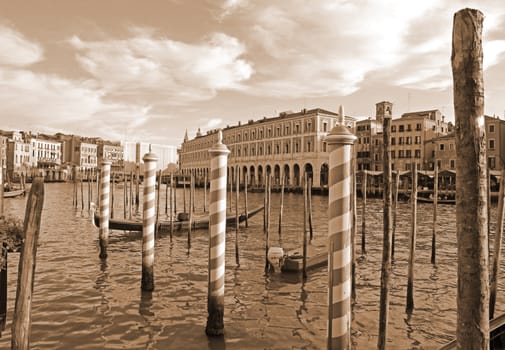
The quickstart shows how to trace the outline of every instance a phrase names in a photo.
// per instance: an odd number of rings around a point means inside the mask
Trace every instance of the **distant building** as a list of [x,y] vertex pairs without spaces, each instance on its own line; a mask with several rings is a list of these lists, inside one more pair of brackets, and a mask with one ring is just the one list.
[[[250,120],[245,124],[239,123],[235,126],[227,127],[222,130],[223,136],[223,143],[227,145],[231,152],[228,158],[228,166],[229,178],[233,178],[238,167],[240,174],[240,182],[244,182],[246,175],[251,186],[263,186],[267,175],[273,176],[273,185],[280,185],[282,177],[286,179],[286,187],[297,187],[301,185],[302,176],[306,173],[312,179],[314,188],[325,188],[328,183],[328,159],[327,146],[324,138],[337,123],[338,114],[333,112],[318,108],[310,110],[303,109],[299,112],[283,112],[275,117],[256,120]],[[217,131],[212,131],[203,136],[199,131],[195,138],[190,140],[186,136],[179,150],[179,168],[184,173],[194,172],[201,179],[209,170],[210,157],[208,150],[217,142]],[[355,127],[355,117],[345,117],[345,125],[351,129]]]
[[[149,152],[149,147],[151,147],[151,151],[156,154],[160,158],[157,162],[157,169],[165,169],[169,163],[177,163],[177,147],[170,145],[154,144],[144,143],[140,143],[140,163],[143,164],[142,159],[145,154]],[[124,155],[125,162],[129,164],[129,168],[135,167],[136,159],[136,142],[127,141],[123,143],[124,151],[125,157]]]
[[96,169],[97,167],[98,153],[96,144],[84,142],[81,142],[79,146],[76,150],[79,157],[79,161],[78,166],[81,170]]
[[98,156],[97,163],[99,167],[100,167],[103,160],[111,161],[111,171],[116,172],[122,171],[124,167],[124,150],[123,146],[118,142],[113,142],[101,140],[97,142],[97,148]]
[[42,135],[38,135],[35,137],[31,137],[29,141],[31,145],[31,149],[30,160],[29,162],[31,167],[42,168],[50,168],[54,169],[58,168],[61,164],[62,159],[62,155],[61,142],[54,140],[48,136]]

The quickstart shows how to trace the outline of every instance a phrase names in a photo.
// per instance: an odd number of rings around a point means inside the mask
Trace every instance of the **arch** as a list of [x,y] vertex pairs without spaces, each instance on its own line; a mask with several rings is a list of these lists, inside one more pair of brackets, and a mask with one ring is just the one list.
[[261,186],[263,185],[263,168],[260,164],[258,167],[258,185]]
[[266,176],[270,176],[272,173],[272,169],[270,165],[266,165],[265,170]]
[[255,186],[256,182],[255,181],[255,167],[252,165],[251,164],[249,171],[249,181],[248,181],[251,186]]
[[274,184],[276,185],[280,185],[281,182],[280,181],[281,176],[280,173],[280,166],[277,164],[275,164],[274,169]]
[[285,184],[287,187],[290,183],[290,168],[288,164],[285,164],[284,166],[283,175],[285,180]]
[[323,187],[328,185],[328,182],[329,168],[327,163],[323,163],[321,166],[320,175],[320,186]]
[[311,163],[306,163],[304,167],[304,174],[306,174],[307,178],[308,180],[309,178],[313,180],[313,168]]
[[300,167],[296,162],[293,166],[293,184],[295,187],[299,187],[300,185]]
[[247,166],[244,165],[242,168],[242,178],[241,180],[244,185],[245,183],[245,181],[248,175],[248,170]]

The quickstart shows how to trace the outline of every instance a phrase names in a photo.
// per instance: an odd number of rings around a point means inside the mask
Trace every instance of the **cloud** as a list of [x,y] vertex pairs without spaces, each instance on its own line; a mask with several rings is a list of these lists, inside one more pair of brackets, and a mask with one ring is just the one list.
[[242,83],[250,78],[253,73],[252,65],[239,57],[245,53],[245,47],[238,39],[222,33],[213,33],[196,43],[190,44],[161,37],[155,37],[152,31],[136,28],[130,38],[99,41],[86,41],[74,36],[67,42],[78,51],[76,57],[82,68],[100,83],[101,88],[111,97],[134,96],[153,103],[178,105],[210,99],[220,90],[243,90]]
[[30,65],[43,59],[43,50],[39,45],[27,39],[20,33],[8,27],[0,26],[0,65],[16,66],[21,67]]

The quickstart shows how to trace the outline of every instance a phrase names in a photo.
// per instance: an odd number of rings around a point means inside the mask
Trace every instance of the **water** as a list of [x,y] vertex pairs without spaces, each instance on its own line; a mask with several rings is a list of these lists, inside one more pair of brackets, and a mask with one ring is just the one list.
[[[299,276],[264,272],[264,253],[263,216],[259,214],[250,220],[248,229],[241,227],[239,232],[240,268],[235,265],[235,234],[232,228],[227,234],[225,305],[225,337],[209,339],[204,333],[207,317],[207,265],[208,239],[206,230],[193,231],[190,250],[187,246],[187,232],[177,233],[171,241],[169,235],[163,235],[156,241],[155,264],[155,292],[141,293],[141,242],[139,234],[119,231],[111,231],[107,262],[98,259],[98,230],[92,226],[89,211],[72,208],[72,184],[46,184],[46,195],[38,251],[32,311],[31,349],[322,349],[326,347],[327,297],[327,267],[311,270],[305,283]],[[436,349],[455,335],[456,305],[456,242],[454,206],[439,206],[437,266],[430,265],[432,205],[418,204],[418,228],[415,275],[415,311],[408,317],[405,312],[407,265],[407,239],[410,228],[410,205],[400,202],[389,323],[389,349]],[[357,301],[353,308],[352,332],[354,348],[361,349],[375,348],[377,343],[382,239],[382,208],[380,200],[368,199],[368,213],[367,256],[362,258],[358,243],[357,288]],[[272,212],[271,245],[289,249],[301,246],[303,211],[300,195],[286,194],[282,241],[277,234],[279,194],[272,193]],[[8,324],[0,339],[0,348],[10,348],[10,331],[17,279],[18,254],[9,254],[8,300]],[[315,239],[327,236],[326,196],[313,196]],[[23,218],[26,198],[6,200],[6,212]],[[497,314],[505,311],[503,281],[498,289]],[[263,194],[249,193],[249,208],[262,204]],[[197,191],[197,211],[202,212],[203,192]],[[116,189],[116,216],[123,215],[122,207]],[[358,242],[361,241],[361,209],[358,207]],[[178,191],[178,209],[182,209],[182,192]],[[162,213],[164,217],[164,191],[162,191]],[[493,206],[492,219],[494,223],[496,210]]]

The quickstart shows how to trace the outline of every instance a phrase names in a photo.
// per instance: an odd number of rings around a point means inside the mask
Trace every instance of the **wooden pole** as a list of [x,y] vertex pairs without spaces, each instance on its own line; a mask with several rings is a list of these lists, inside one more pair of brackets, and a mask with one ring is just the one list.
[[329,191],[328,202],[328,297],[327,350],[351,349],[351,243],[351,220],[350,203],[351,171],[352,145],[357,139],[344,124],[344,113],[341,105],[339,111],[339,122],[331,131],[326,138],[329,156],[329,172],[328,185]]
[[133,195],[133,182],[134,184],[133,175],[133,171],[131,171],[130,174],[130,190],[129,203],[128,208],[129,206],[129,219],[132,219],[133,205],[134,198]]
[[184,211],[182,212],[186,213],[187,212],[186,209],[186,177],[184,174],[183,181],[183,209]]
[[4,261],[4,266],[0,265],[0,337],[2,332],[5,328],[6,324],[7,312],[7,296],[8,292],[7,287],[7,279],[8,273],[7,266],[8,253],[6,244],[2,243],[0,247],[2,256],[0,261]]
[[161,174],[162,174],[161,170],[159,170],[158,181],[157,180],[158,185],[157,190],[156,205],[155,212],[156,210],[155,229],[155,237],[157,237],[158,233],[159,214],[160,208],[160,199],[161,179]]
[[307,173],[305,173],[303,179],[303,196],[304,200],[303,205],[303,238],[302,236],[303,241],[302,245],[303,253],[303,257],[302,274],[304,279],[308,278],[307,277],[307,229],[308,195],[308,188]]
[[496,299],[497,288],[498,278],[498,272],[500,264],[501,246],[502,242],[503,230],[503,222],[505,214],[504,210],[505,180],[505,169],[502,169],[501,174],[499,193],[498,202],[498,213],[493,249],[493,255],[491,261],[490,287],[489,308],[489,318],[492,319],[494,318],[494,314]]
[[142,268],[141,289],[145,291],[154,291],[154,275],[155,231],[155,201],[156,165],[158,158],[154,153],[150,152],[143,156],[144,166],[143,206],[142,250]]
[[203,206],[203,210],[204,214],[206,212],[207,194],[207,180],[208,182],[207,176],[207,172],[205,169],[204,178],[204,195]]
[[436,263],[436,236],[437,232],[436,228],[437,222],[438,198],[438,166],[437,162],[435,162],[434,171],[434,191],[433,200],[434,206],[433,217],[432,240],[431,259],[431,263],[434,264]]
[[414,308],[414,272],[415,256],[416,242],[417,220],[417,168],[416,163],[412,163],[412,178],[411,201],[412,216],[411,221],[411,230],[409,238],[409,249],[408,270],[407,293],[406,309],[407,313],[411,313]]
[[210,183],[209,230],[209,250],[208,279],[209,283],[208,290],[208,316],[206,328],[206,334],[212,336],[222,336],[224,333],[224,297],[225,275],[226,221],[226,198],[227,176],[227,157],[230,152],[226,146],[222,142],[222,131],[219,130],[217,143],[209,151],[211,159],[210,162],[210,175],[211,179]]
[[265,271],[269,271],[268,270],[270,266],[268,259],[269,241],[270,218],[270,183],[271,179],[269,174],[266,179],[265,194],[265,204],[266,202],[265,209],[265,235],[266,233],[265,242],[266,242],[265,249]]
[[193,175],[191,171],[190,176],[190,185],[189,192],[190,190],[189,201],[189,221],[188,228],[187,245],[188,249],[190,248],[191,244],[192,222],[192,218],[193,212],[192,208],[193,204],[193,198],[192,194],[193,190]]
[[[235,251],[236,265],[240,267],[239,252],[239,244],[238,240],[239,230],[239,210],[238,206],[239,200],[239,169],[237,165],[235,176],[236,192],[235,190],[236,195],[235,206],[235,230],[236,234],[235,245]],[[247,212],[246,215],[247,217]]]
[[283,210],[284,204],[284,193],[285,181],[285,177],[282,178],[281,187],[280,205],[279,216],[279,221],[278,230],[279,238],[281,237],[282,229]]
[[454,17],[452,45],[452,61],[456,143],[456,172],[458,177],[456,187],[456,223],[458,255],[457,322],[456,338],[458,346],[470,349],[489,349],[489,289],[487,223],[487,195],[486,140],[485,134],[482,35],[483,14],[479,10],[465,9],[456,13]]
[[91,182],[89,184],[90,188],[89,189],[89,209],[91,209],[91,203],[93,200],[93,168],[90,169]]
[[83,171],[81,171],[79,172],[80,176],[80,183],[81,201],[81,210],[84,210],[84,192],[83,175]]
[[361,251],[362,255],[366,255],[366,215],[367,193],[367,170],[363,170],[362,175],[362,230]]
[[140,204],[140,187],[139,189],[140,183],[140,157],[141,147],[140,143],[136,143],[136,166],[135,183],[136,187],[135,192],[135,211],[138,215],[140,208],[139,209]]
[[169,190],[168,179],[166,175],[165,176],[166,185],[165,188],[165,215],[169,214],[168,213],[168,195]]
[[356,192],[356,158],[352,157],[351,164],[351,179],[352,183],[351,188],[351,203],[350,207],[352,212],[351,233],[351,250],[352,254],[351,258],[352,262],[351,271],[351,297],[354,302],[356,299],[356,278],[355,274],[356,270],[356,232],[357,214],[356,201],[357,203]]
[[174,181],[173,173],[171,173],[170,176],[170,238],[172,239],[174,223],[174,218],[173,216],[174,212],[173,207],[174,209],[174,203],[175,201],[173,196],[175,191],[174,188]]
[[4,216],[4,175],[3,177],[4,170],[2,165],[1,167],[1,161],[0,163],[0,218],[3,218]]
[[244,183],[245,181],[244,190],[244,210],[246,215],[245,220],[245,227],[248,228],[248,178],[247,173],[244,177]]
[[308,222],[310,235],[309,236],[311,242],[313,238],[312,212],[312,178],[309,177],[307,180],[307,206]]
[[111,190],[111,198],[110,213],[110,217],[113,218],[114,218],[114,202],[115,178],[114,173],[111,174],[112,179]]
[[388,324],[389,304],[390,277],[392,272],[391,257],[391,249],[392,243],[391,228],[392,224],[391,211],[392,194],[391,193],[391,173],[390,148],[391,118],[391,114],[385,114],[383,122],[383,194],[384,200],[383,223],[383,248],[381,274],[380,307],[379,321],[378,350],[382,350],[386,349]]
[[103,259],[107,258],[107,253],[109,230],[109,215],[110,211],[109,198],[110,176],[110,172],[111,162],[106,160],[105,159],[102,163],[100,183],[100,196],[99,205],[100,215],[99,238],[99,246],[100,250],[99,257]]
[[[173,203],[173,210],[174,214],[177,214],[177,187],[175,182],[173,185],[174,196]],[[177,180],[174,181],[178,182]]]
[[128,196],[127,190],[128,188],[126,174],[126,173],[123,169],[123,205],[124,219],[126,219],[127,215]]
[[391,257],[392,261],[394,259],[395,245],[395,238],[397,222],[397,217],[398,197],[399,189],[400,175],[400,171],[396,169],[395,176],[395,184],[393,196],[393,223],[392,230],[391,251]]
[[31,319],[31,310],[33,298],[33,290],[36,265],[36,258],[37,248],[44,198],[44,185],[43,178],[38,177],[33,180],[26,206],[24,225],[24,234],[25,238],[19,261],[16,299],[12,327],[11,349],[16,350],[29,349],[30,343]]
[[91,208],[92,195],[91,194],[91,178],[90,180],[91,174],[91,169],[88,169],[86,172],[87,183],[88,191],[88,210],[92,209]]

